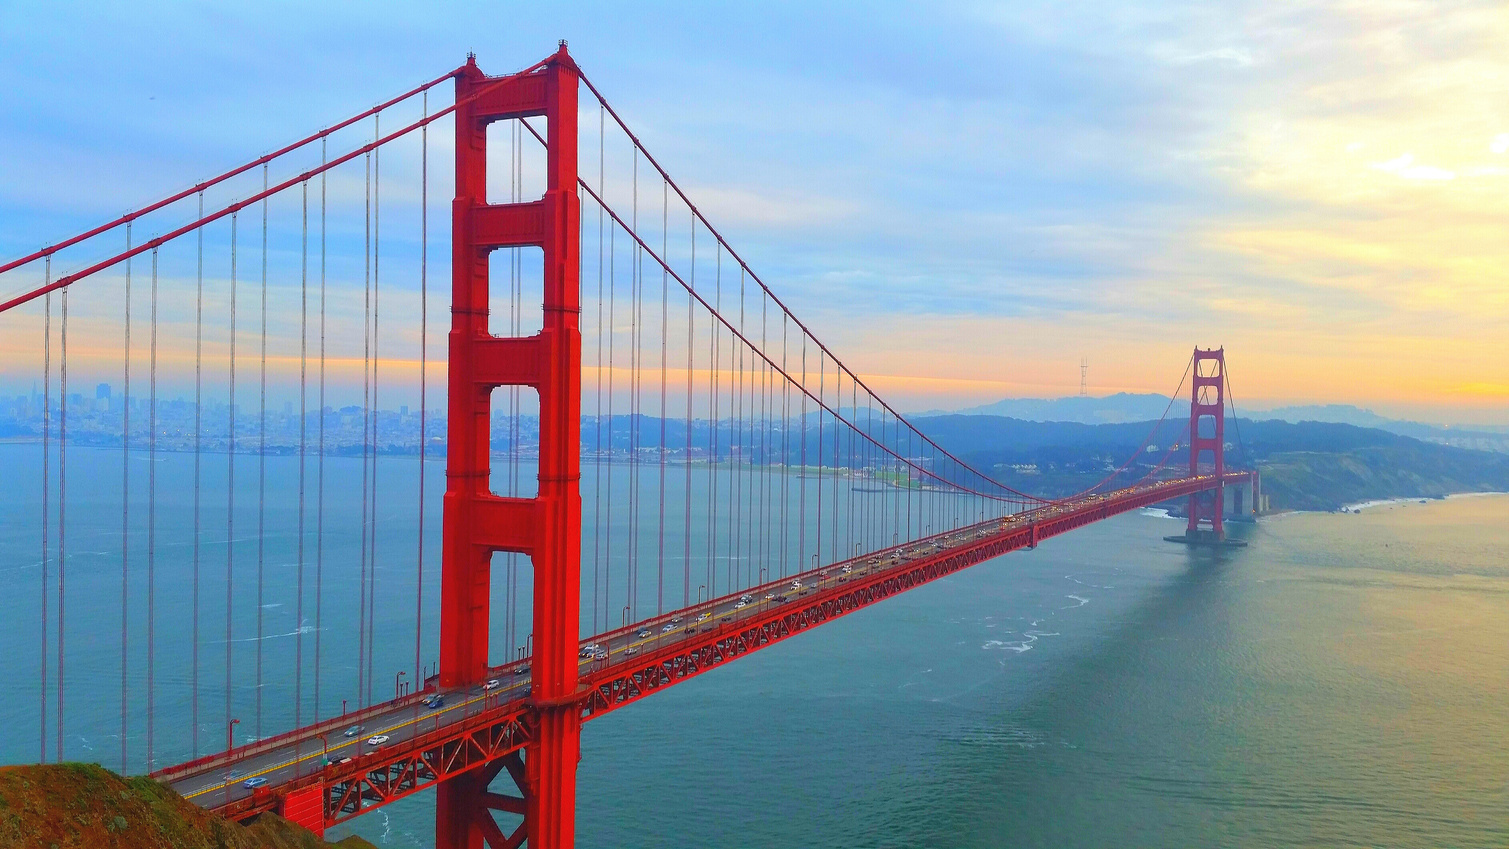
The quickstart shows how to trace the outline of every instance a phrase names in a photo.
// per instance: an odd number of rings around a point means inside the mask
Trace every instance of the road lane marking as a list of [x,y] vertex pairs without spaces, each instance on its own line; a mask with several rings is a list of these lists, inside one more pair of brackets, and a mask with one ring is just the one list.
[[[465,707],[487,699],[491,691],[484,691],[483,693],[433,713],[425,714],[379,730],[365,738],[357,737],[348,742],[337,745],[333,751],[337,751],[352,746],[358,746],[372,736],[384,735],[402,728],[433,718],[437,718],[454,710]],[[214,784],[184,797],[191,799],[209,792],[223,789],[237,783],[268,774],[287,767],[296,765],[317,757],[324,757],[328,751],[321,751],[266,767],[260,770]],[[306,738],[301,742],[308,742],[310,738]],[[407,711],[408,707],[397,709]],[[296,750],[299,744],[295,744]]]

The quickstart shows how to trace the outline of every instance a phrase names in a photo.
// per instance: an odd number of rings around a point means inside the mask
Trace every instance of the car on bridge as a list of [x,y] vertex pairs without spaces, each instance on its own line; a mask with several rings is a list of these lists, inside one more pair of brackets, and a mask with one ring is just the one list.
[[652,636],[652,631],[647,628],[641,628],[637,633],[637,638],[643,639],[648,638]]
[[260,776],[256,776],[243,781],[243,786],[250,789],[254,789],[265,785],[269,782],[267,778]]
[[345,730],[342,734],[346,737],[356,737],[366,729],[360,725],[353,725]]
[[748,606],[748,602],[741,600],[734,605],[734,609],[740,609],[744,608]]
[[499,679],[490,679],[483,683],[483,691],[489,691],[498,688],[501,684]]
[[365,742],[368,746],[377,747],[389,741],[390,737],[388,735],[380,734],[368,738]]
[[661,632],[664,633],[669,633],[675,630],[676,626],[675,622],[668,622],[662,627]]
[[443,695],[436,693],[422,700],[422,704],[427,708],[431,710],[437,709],[444,706],[445,703]]

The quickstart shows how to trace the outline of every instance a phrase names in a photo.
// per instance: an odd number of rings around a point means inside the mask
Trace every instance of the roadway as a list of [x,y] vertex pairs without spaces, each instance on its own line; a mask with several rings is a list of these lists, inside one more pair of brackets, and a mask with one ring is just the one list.
[[[328,764],[394,747],[414,737],[459,724],[484,711],[527,698],[530,686],[529,659],[490,670],[487,683],[460,688],[434,690],[378,705],[344,719],[334,718],[287,736],[163,772],[156,776],[182,795],[205,807],[218,808],[253,795],[257,788],[245,786],[248,780],[263,779],[271,789],[320,772]],[[810,594],[834,589],[850,581],[892,569],[903,570],[911,562],[961,548],[991,536],[1008,533],[1123,496],[1127,492],[1093,495],[975,524],[877,551],[645,620],[583,641],[580,648],[579,673],[584,675],[617,664],[628,664],[635,655],[654,653],[708,629],[762,616]],[[420,698],[438,694],[444,702],[436,707],[427,706]],[[368,742],[378,736],[387,738],[375,744]]]
[[[245,782],[260,778],[273,787],[322,771],[323,766],[399,744],[411,738],[459,723],[484,710],[527,697],[530,684],[528,660],[491,670],[488,684],[436,691],[443,701],[438,708],[429,707],[416,695],[351,716],[341,727],[332,727],[335,719],[320,724],[328,731],[302,735],[261,751],[218,760],[166,780],[175,791],[205,807],[219,807],[252,795],[256,789]],[[725,624],[749,617],[822,589],[837,586],[874,570],[902,564],[988,534],[986,530],[972,527],[865,555],[841,564],[770,582],[756,589],[706,602],[582,641],[578,668],[582,674],[668,645],[673,641],[691,636],[715,623]],[[1018,516],[986,523],[1008,527],[1019,521]],[[387,738],[376,744],[368,742],[379,736]]]

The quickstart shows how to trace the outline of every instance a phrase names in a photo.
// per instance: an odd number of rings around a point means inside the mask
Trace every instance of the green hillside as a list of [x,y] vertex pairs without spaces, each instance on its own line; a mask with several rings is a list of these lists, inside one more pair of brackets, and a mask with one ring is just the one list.
[[248,825],[227,821],[202,809],[152,779],[141,777],[124,778],[95,764],[69,763],[62,764],[0,767],[0,849],[331,849],[375,849],[369,842],[354,836],[329,844],[304,829],[271,814],[260,815]]

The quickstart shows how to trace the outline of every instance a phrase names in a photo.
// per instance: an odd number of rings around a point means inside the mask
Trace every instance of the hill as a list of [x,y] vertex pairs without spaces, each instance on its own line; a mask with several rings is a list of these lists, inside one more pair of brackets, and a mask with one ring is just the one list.
[[330,849],[376,849],[368,842],[354,835],[336,843],[326,843],[308,831],[270,814],[262,814],[245,826],[221,818],[202,809],[152,779],[141,777],[124,778],[95,764],[69,763],[62,764],[0,767],[0,847],[23,849]]
[[[1346,504],[1381,498],[1436,496],[1465,491],[1509,491],[1509,455],[1442,445],[1373,428],[1334,423],[1236,420],[1227,421],[1228,463],[1235,466],[1256,466],[1263,475],[1264,491],[1270,496],[1272,509],[1335,509]],[[927,434],[978,467],[991,469],[1002,482],[1034,493],[1060,497],[1094,484],[1138,449],[1153,429],[1154,422],[1097,425],[1037,422],[990,416],[945,415],[918,419],[915,423]],[[1163,459],[1170,443],[1182,438],[1183,423],[1165,423],[1156,432],[1148,449],[1114,483],[1134,481]],[[1187,453],[1180,449],[1167,461],[1170,468],[1188,467]]]

